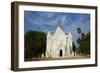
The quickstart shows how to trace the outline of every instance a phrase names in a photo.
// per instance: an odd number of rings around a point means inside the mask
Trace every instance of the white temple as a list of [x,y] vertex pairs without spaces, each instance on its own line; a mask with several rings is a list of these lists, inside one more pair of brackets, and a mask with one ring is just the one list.
[[58,57],[63,57],[72,55],[73,50],[72,49],[72,36],[70,32],[66,33],[68,34],[64,33],[64,31],[59,27],[61,26],[57,26],[57,27],[55,31],[56,32],[51,33],[49,30],[47,34],[46,47],[46,52],[45,57],[57,58]]

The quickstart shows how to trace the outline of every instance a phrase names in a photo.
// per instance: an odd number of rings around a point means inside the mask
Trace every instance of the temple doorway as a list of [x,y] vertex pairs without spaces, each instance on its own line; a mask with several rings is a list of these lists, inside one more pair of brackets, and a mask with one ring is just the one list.
[[60,50],[60,55],[59,53],[60,57],[61,57],[63,53],[62,54],[62,50]]

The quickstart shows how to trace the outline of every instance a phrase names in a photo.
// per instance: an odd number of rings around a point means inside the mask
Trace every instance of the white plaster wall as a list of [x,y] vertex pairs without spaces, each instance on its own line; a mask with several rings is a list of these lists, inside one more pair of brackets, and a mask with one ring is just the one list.
[[53,33],[52,35],[50,31],[48,31],[47,36],[46,49],[46,57],[49,57],[56,58],[60,56],[60,49],[62,52],[62,57],[71,55],[72,54],[71,51],[72,53],[72,48],[69,47],[72,47],[72,36],[70,32],[69,31],[67,35],[64,34],[66,33],[62,31],[64,30],[59,26],[58,25],[56,29]]

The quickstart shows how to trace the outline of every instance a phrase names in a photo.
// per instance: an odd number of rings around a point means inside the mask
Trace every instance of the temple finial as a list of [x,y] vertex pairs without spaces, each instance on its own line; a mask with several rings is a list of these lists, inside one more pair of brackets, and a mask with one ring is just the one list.
[[57,27],[58,26],[62,25],[61,24],[61,19],[60,21],[59,19]]

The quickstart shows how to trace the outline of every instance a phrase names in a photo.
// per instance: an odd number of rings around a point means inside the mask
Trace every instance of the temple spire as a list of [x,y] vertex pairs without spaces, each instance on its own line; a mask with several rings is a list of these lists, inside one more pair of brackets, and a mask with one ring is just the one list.
[[58,25],[60,28],[61,22],[61,20],[58,21]]
[[48,26],[47,30],[47,34],[50,33],[50,28]]
[[55,28],[60,27],[61,23],[61,20],[59,20],[57,24],[57,27]]

